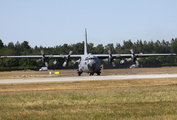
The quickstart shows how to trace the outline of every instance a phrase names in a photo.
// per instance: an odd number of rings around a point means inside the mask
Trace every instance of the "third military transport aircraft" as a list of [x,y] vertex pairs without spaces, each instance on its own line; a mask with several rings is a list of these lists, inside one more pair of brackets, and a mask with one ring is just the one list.
[[[47,59],[65,59],[64,64],[63,62],[63,67],[65,67],[68,62],[71,61],[74,63],[78,62],[78,69],[77,71],[79,76],[84,72],[88,73],[91,77],[95,73],[98,75],[100,75],[101,71],[100,62],[99,58],[100,59],[104,60],[102,61],[106,61],[106,60],[111,62],[113,66],[115,66],[114,59],[121,59],[120,62],[120,64],[124,64],[125,60],[124,62],[123,58],[129,58],[129,60],[131,60],[136,63],[137,67],[139,64],[137,58],[145,57],[160,56],[176,56],[176,54],[175,53],[161,54],[134,54],[133,50],[132,49],[130,50],[131,54],[112,54],[110,50],[108,50],[108,53],[110,54],[94,54],[88,53],[87,44],[87,32],[85,28],[85,35],[84,50],[84,54],[82,55],[72,55],[72,51],[70,51],[68,55],[44,55],[44,53],[41,49],[41,54],[43,55],[36,55],[18,56],[1,56],[0,58],[25,58],[34,59],[38,59],[37,62],[40,61],[46,62],[45,63],[46,67],[48,67],[48,63],[46,61]],[[57,61],[55,60],[54,63],[55,65]],[[75,60],[77,61],[74,61]]]

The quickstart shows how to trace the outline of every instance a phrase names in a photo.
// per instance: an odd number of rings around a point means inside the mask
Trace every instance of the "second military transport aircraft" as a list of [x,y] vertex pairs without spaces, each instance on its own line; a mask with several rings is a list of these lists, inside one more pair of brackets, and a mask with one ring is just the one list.
[[[114,59],[121,59],[120,62],[120,64],[124,64],[125,60],[124,62],[123,58],[129,58],[129,60],[131,60],[136,63],[137,67],[139,64],[137,58],[145,57],[158,56],[176,56],[176,54],[175,53],[161,54],[141,54],[143,53],[138,54],[134,54],[133,50],[132,49],[130,50],[131,54],[112,54],[110,50],[108,50],[108,53],[110,54],[94,54],[88,53],[87,44],[87,32],[85,28],[85,35],[84,50],[84,54],[82,55],[72,55],[72,51],[70,51],[68,55],[44,55],[44,53],[41,49],[41,54],[43,55],[36,55],[18,56],[1,56],[0,58],[25,58],[34,59],[38,59],[37,62],[40,61],[46,62],[45,63],[46,67],[48,67],[48,63],[46,61],[47,59],[65,59],[64,64],[63,62],[63,67],[65,67],[68,62],[71,61],[74,63],[77,62],[78,64],[78,69],[77,71],[79,76],[84,72],[88,73],[91,77],[95,73],[98,75],[100,75],[101,72],[100,61],[99,59],[106,60],[111,62],[113,66],[115,66]],[[55,60],[54,63],[55,65],[57,61]],[[74,61],[75,60],[77,61]]]

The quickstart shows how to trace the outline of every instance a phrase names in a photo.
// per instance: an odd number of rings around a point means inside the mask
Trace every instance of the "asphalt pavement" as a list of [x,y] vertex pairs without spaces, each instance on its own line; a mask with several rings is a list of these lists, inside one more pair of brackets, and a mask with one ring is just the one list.
[[177,74],[148,74],[144,75],[113,75],[101,76],[103,75],[97,76],[79,76],[75,77],[77,76],[71,77],[50,77],[36,78],[32,78],[16,79],[0,79],[0,84],[9,83],[28,83],[45,82],[56,82],[73,81],[82,81],[99,80],[118,80],[139,79],[145,79],[162,78],[177,78]]

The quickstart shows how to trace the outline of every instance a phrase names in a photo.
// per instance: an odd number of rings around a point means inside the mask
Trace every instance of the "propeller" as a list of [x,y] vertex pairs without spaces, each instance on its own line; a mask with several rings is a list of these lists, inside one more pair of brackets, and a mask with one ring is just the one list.
[[46,61],[47,58],[45,57],[44,52],[45,51],[41,50],[42,58],[37,60],[36,61],[36,62],[40,62],[40,61],[44,62],[46,67],[48,67],[48,63]]
[[[132,53],[131,58],[127,59],[127,61],[131,61],[131,60],[136,63],[136,64],[138,67],[139,63],[137,59],[135,54],[134,53],[133,49],[130,49],[131,55]],[[142,54],[141,52],[140,54]]]
[[73,60],[70,60],[70,56],[72,53],[72,51],[70,51],[67,57],[63,55],[61,55],[64,59],[65,57],[65,60],[63,64],[63,67],[65,67],[69,61],[73,62],[74,64],[77,63]]
[[111,50],[108,50],[109,56],[110,57],[105,59],[102,61],[107,61],[111,62],[113,67],[115,67],[116,66],[114,60],[112,56]]

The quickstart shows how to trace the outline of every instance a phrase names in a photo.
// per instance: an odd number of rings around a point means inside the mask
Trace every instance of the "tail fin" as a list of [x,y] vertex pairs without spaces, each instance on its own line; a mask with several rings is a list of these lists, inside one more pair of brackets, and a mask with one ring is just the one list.
[[87,55],[88,54],[87,41],[87,32],[85,27],[85,36],[84,49],[84,55]]

